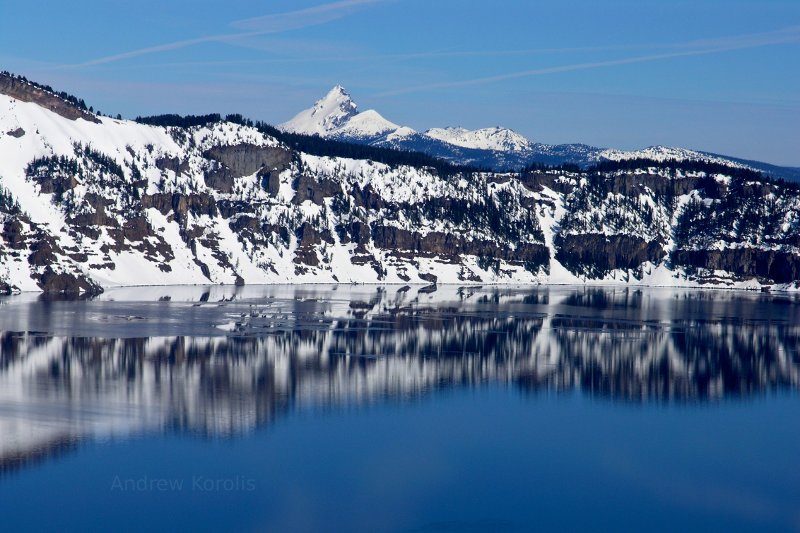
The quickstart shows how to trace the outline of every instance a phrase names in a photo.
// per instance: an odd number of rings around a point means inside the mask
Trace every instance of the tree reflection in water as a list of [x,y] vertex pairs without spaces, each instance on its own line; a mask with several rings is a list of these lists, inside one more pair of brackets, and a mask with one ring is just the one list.
[[[795,389],[800,381],[800,306],[791,299],[741,293],[615,289],[564,289],[449,288],[440,290],[380,287],[339,291],[331,289],[262,288],[262,294],[212,294],[121,303],[114,299],[86,302],[5,301],[0,327],[31,325],[0,333],[0,468],[7,470],[72,447],[83,439],[158,431],[190,432],[202,435],[228,435],[249,431],[295,409],[329,407],[419,396],[441,389],[491,383],[512,385],[527,391],[576,391],[589,397],[628,402],[709,402]],[[42,332],[42,323],[61,325]]]

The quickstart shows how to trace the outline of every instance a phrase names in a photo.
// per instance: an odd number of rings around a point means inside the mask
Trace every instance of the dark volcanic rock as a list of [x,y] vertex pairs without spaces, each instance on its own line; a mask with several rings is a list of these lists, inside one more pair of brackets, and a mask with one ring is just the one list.
[[31,252],[28,258],[28,262],[33,266],[49,267],[57,263],[58,259],[56,253],[60,255],[64,253],[50,240],[41,239],[34,242],[30,247]]
[[191,169],[188,161],[182,161],[176,157],[161,157],[156,160],[155,164],[158,169],[163,170],[171,170],[177,175],[187,172]]
[[764,281],[768,281],[776,283],[787,283],[800,279],[800,256],[785,252],[746,248],[742,249],[714,250],[675,250],[671,255],[672,265],[678,266],[728,271],[740,279],[758,278]]
[[70,222],[78,227],[84,228],[89,227],[95,229],[104,226],[115,226],[119,223],[106,210],[106,206],[110,205],[112,201],[96,194],[90,193],[85,195],[84,202],[94,210],[89,213],[83,213],[70,218]]
[[5,245],[9,248],[16,250],[21,250],[26,248],[25,237],[23,234],[23,227],[20,221],[16,218],[9,218],[2,227],[2,232],[0,232],[0,237]]
[[65,118],[72,120],[76,120],[79,118],[96,123],[100,123],[100,120],[94,115],[77,107],[58,96],[32,84],[22,80],[0,72],[0,93],[5,94],[23,102],[33,102]]
[[279,174],[275,172],[270,172],[261,175],[261,185],[264,190],[268,192],[271,197],[274,198],[278,195],[280,187],[280,181]]
[[311,177],[304,175],[299,175],[295,181],[294,186],[296,192],[293,203],[298,205],[307,200],[319,205],[322,205],[324,198],[330,198],[342,192],[342,188],[340,184],[334,181],[325,179],[317,180]]
[[304,223],[294,232],[298,242],[298,248],[295,257],[294,262],[299,265],[318,266],[320,263],[318,255],[314,247],[323,242],[332,243],[334,242],[331,235],[324,231],[318,231],[315,227],[308,223]]
[[370,227],[364,223],[359,221],[355,221],[348,224],[344,224],[337,226],[336,231],[341,243],[346,244],[353,242],[357,244],[357,250],[362,251],[370,241],[371,237]]
[[[430,283],[435,286],[438,280],[437,276],[431,273],[420,273],[419,276],[422,279],[429,282]],[[425,291],[428,292],[435,292],[435,290],[433,291]]]
[[431,232],[424,235],[395,227],[387,226],[374,226],[371,235],[374,243],[377,247],[431,257],[435,256],[455,262],[459,262],[459,255],[471,255],[481,257],[490,257],[507,261],[512,264],[525,264],[532,268],[548,265],[549,253],[544,245],[533,243],[519,243],[513,249],[508,246],[500,246],[496,242],[483,240],[469,240],[459,235],[439,232]]
[[600,277],[615,269],[636,269],[644,262],[658,263],[666,254],[661,244],[657,242],[648,242],[636,236],[626,235],[581,234],[560,236],[557,240],[556,247],[556,258],[571,272],[583,275],[590,275]]
[[726,191],[726,185],[707,176],[703,177],[681,177],[642,173],[593,174],[575,173],[556,171],[537,171],[525,172],[520,179],[523,185],[534,191],[539,191],[542,187],[546,187],[557,192],[566,194],[573,190],[577,182],[584,178],[595,184],[599,185],[604,191],[627,196],[636,196],[650,192],[654,193],[658,197],[670,196],[674,197],[688,193],[694,190],[702,190],[709,198],[721,198]]
[[80,275],[65,273],[57,273],[48,266],[42,274],[36,276],[39,287],[46,293],[58,293],[77,294],[81,293],[94,294],[98,294],[102,292],[102,288],[84,276]]
[[235,176],[230,170],[224,167],[223,167],[210,170],[204,174],[204,181],[207,186],[215,190],[224,194],[228,194],[232,193],[235,182]]
[[292,161],[292,152],[282,147],[267,147],[248,144],[240,144],[231,146],[219,146],[207,150],[204,155],[221,163],[232,172],[235,177],[249,176],[258,171],[272,172],[279,173],[289,168]]
[[[248,144],[238,144],[240,145],[214,147],[204,152],[204,156],[217,162],[222,166],[210,170],[205,177],[206,184],[218,191],[227,194],[232,192],[235,179],[259,172],[264,177],[277,175],[291,166],[292,160],[292,152],[282,147],[267,147]],[[277,194],[277,190],[273,184],[272,188]]]
[[10,295],[18,291],[18,288],[14,287],[11,285],[5,282],[0,281],[0,295]]
[[215,199],[207,194],[198,194],[194,193],[185,195],[176,193],[172,194],[166,193],[159,193],[151,195],[144,195],[141,200],[142,207],[146,209],[149,208],[155,208],[164,215],[173,212],[177,221],[181,222],[185,220],[187,214],[190,212],[195,215],[204,215],[214,216],[218,213]]
[[74,188],[79,184],[74,176],[69,176],[49,175],[47,176],[35,176],[31,179],[40,185],[40,191],[44,194],[54,194],[60,198],[65,192]]
[[363,207],[374,210],[384,208],[386,204],[381,195],[375,191],[371,184],[367,184],[363,189],[355,188],[351,192],[351,196],[353,197],[355,205],[359,207]]
[[[543,186],[560,193],[568,193],[573,187],[569,182],[569,175],[565,181],[560,178],[565,173],[561,173],[538,171],[532,171],[526,173],[521,176],[520,180],[525,187],[536,192],[540,191]],[[574,178],[576,180],[580,178],[579,176]]]

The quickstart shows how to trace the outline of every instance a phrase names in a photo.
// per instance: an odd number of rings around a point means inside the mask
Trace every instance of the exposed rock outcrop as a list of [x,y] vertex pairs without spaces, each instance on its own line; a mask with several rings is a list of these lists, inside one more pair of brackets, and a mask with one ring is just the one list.
[[711,250],[677,250],[671,253],[672,265],[696,269],[704,269],[708,271],[725,271],[741,279],[748,279],[757,278],[767,284],[776,283],[789,283],[800,279],[800,255],[781,251],[763,250],[745,248],[743,249]]
[[439,257],[450,262],[459,263],[461,256],[468,255],[479,257],[486,257],[503,260],[515,265],[527,265],[532,268],[546,267],[549,257],[549,252],[545,245],[533,243],[518,243],[513,246],[501,246],[496,242],[479,239],[469,240],[461,236],[439,232],[433,232],[422,234],[390,226],[373,226],[371,233],[372,241],[376,247],[395,251],[410,257]]
[[70,120],[84,119],[90,122],[100,123],[99,119],[93,114],[83,110],[55,94],[29,82],[5,73],[0,73],[0,94],[5,94],[23,102],[33,102],[61,116]]
[[[250,144],[236,144],[238,145],[218,146],[204,152],[204,156],[218,163],[205,174],[205,182],[209,187],[222,193],[229,194],[233,191],[235,180],[258,172],[261,180],[265,180],[269,183],[270,176],[279,174],[288,168],[292,162],[292,155],[290,151],[281,147],[258,146]],[[272,192],[277,193],[273,186]],[[269,184],[265,188],[269,189]]]
[[580,234],[582,235],[565,235],[558,238],[556,258],[570,270],[591,277],[603,277],[613,270],[619,269],[625,271],[638,269],[645,262],[657,264],[665,257],[666,253],[659,242],[648,242],[636,236],[624,235]]

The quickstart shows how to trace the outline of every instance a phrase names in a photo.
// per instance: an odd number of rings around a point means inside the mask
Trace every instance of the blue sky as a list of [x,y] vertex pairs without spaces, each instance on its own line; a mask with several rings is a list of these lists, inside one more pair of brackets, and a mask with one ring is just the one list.
[[76,94],[104,112],[132,117],[140,114],[234,112],[275,123],[286,120],[341,82],[363,109],[375,108],[392,121],[419,129],[453,124],[471,128],[499,125],[510,127],[539,142],[578,142],[629,149],[656,144],[683,146],[800,167],[800,1],[794,0],[658,0],[557,1],[379,0],[169,1],[87,0],[80,2],[5,2],[0,17],[0,67]]

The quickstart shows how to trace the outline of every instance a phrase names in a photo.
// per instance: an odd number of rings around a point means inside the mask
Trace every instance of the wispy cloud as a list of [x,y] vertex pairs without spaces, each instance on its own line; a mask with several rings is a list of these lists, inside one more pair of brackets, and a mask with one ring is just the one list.
[[238,38],[249,36],[258,35],[254,32],[247,34],[229,34],[213,35],[173,42],[129,51],[117,54],[102,57],[76,64],[63,65],[64,68],[73,67],[85,67],[106,64],[137,57],[155,53],[179,49],[210,42],[226,42]]
[[284,32],[327,23],[345,17],[361,7],[386,1],[387,0],[341,0],[285,13],[280,13],[245,19],[232,22],[229,26],[243,30],[238,32],[210,35],[167,43],[138,49],[93,59],[82,63],[66,65],[62,67],[83,67],[100,65],[151,54],[190,47],[195,45],[213,42],[221,42],[235,45],[253,37]]
[[707,39],[694,40],[682,43],[677,43],[671,46],[676,48],[719,47],[749,48],[768,45],[796,42],[800,41],[800,25],[796,25],[770,31],[745,34],[741,35]]
[[[359,63],[432,59],[544,55],[564,53],[676,48],[676,44],[646,44],[524,49],[482,50],[440,50],[382,54],[354,54],[352,48],[328,42],[315,44],[308,41],[264,40],[249,40],[252,34],[238,34],[235,44],[242,47],[268,51],[280,50],[283,57],[275,57],[264,59],[202,61],[178,61],[143,65],[148,68],[203,67],[242,65],[294,64],[305,63]],[[332,49],[342,51],[334,55],[313,55],[313,52],[331,52]]]
[[[451,48],[435,50],[382,54],[354,54],[354,48],[331,42],[316,43],[304,40],[255,39],[254,36],[264,36],[259,32],[253,32],[205,38],[233,43],[239,46],[267,51],[280,50],[285,57],[275,57],[263,59],[212,61],[186,61],[149,64],[147,68],[161,67],[170,68],[179,67],[284,64],[307,63],[358,63],[455,58],[526,56],[549,55],[567,53],[594,53],[620,51],[668,50],[673,52],[638,56],[632,59],[624,58],[619,61],[637,62],[665,57],[679,57],[683,55],[697,55],[695,50],[690,54],[684,54],[687,49],[699,50],[703,53],[719,52],[721,48],[739,49],[798,41],[799,26],[769,32],[749,34],[743,36],[670,43],[663,42],[610,45],[508,49],[456,50]],[[577,67],[586,68],[593,63],[567,66],[570,71]],[[334,49],[334,55],[316,53],[323,51],[330,53]],[[609,66],[602,62],[601,66]]]
[[698,40],[667,45],[675,51],[590,62],[577,63],[524,70],[503,74],[460,80],[405,87],[381,93],[377,96],[389,96],[440,89],[484,84],[528,77],[641,63],[684,57],[705,55],[781,44],[800,43],[800,26],[793,26],[769,32],[755,33],[723,38],[706,40]]
[[231,24],[232,27],[266,33],[275,33],[327,23],[341,18],[353,12],[360,7],[381,2],[383,0],[342,0],[285,13],[267,15],[236,21]]

